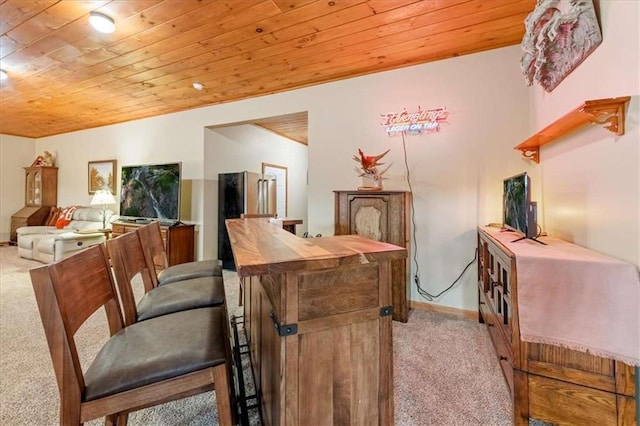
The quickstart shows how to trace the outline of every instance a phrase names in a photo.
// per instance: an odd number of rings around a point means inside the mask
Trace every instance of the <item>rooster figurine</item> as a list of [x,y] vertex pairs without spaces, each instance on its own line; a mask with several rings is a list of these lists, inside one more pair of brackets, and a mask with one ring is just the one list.
[[360,158],[354,155],[353,159],[361,164],[362,170],[366,173],[376,173],[376,167],[385,163],[378,163],[378,161],[384,157],[390,150],[388,150],[381,154],[376,156],[369,156],[365,155],[361,149],[358,149],[358,151]]
[[360,164],[361,168],[356,170],[360,173],[359,176],[368,178],[374,182],[375,186],[371,188],[367,187],[361,187],[363,190],[364,188],[371,189],[382,189],[382,175],[389,169],[390,165],[381,171],[378,171],[378,166],[385,164],[378,162],[391,150],[388,150],[381,154],[373,156],[368,156],[360,149],[358,149],[359,157],[355,155],[352,158]]

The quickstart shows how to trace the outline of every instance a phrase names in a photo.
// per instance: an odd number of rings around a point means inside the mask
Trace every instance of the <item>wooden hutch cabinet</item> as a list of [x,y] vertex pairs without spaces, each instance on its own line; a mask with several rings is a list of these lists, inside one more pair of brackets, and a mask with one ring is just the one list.
[[[634,368],[622,362],[588,353],[548,344],[527,342],[521,339],[519,308],[524,301],[518,299],[518,278],[515,254],[496,238],[500,228],[480,227],[478,231],[478,275],[479,321],[486,324],[505,378],[513,398],[514,425],[529,425],[529,418],[551,424],[576,425],[636,425],[635,378]],[[573,300],[566,303],[580,303]],[[541,245],[541,252],[546,247]],[[563,285],[559,282],[553,285]]]
[[[160,225],[161,232],[166,254],[168,266],[194,261],[195,259],[195,224],[185,224],[181,222],[170,226]],[[112,222],[112,239],[124,234],[133,231],[138,228],[146,225],[146,223],[124,222]],[[157,268],[164,268],[164,265],[156,265]]]
[[19,227],[32,225],[40,225],[44,224],[50,212],[50,207],[57,206],[57,177],[58,167],[36,166],[32,167],[24,167],[25,173],[25,206],[11,216],[10,243],[17,243],[17,236],[16,231]]
[[[393,244],[405,248],[409,253],[410,249],[410,209],[411,193],[406,191],[386,191],[334,191],[335,197],[335,235],[359,234],[374,240]],[[392,292],[393,320],[404,322],[408,321],[410,293],[410,254],[405,258],[391,261],[392,275]]]

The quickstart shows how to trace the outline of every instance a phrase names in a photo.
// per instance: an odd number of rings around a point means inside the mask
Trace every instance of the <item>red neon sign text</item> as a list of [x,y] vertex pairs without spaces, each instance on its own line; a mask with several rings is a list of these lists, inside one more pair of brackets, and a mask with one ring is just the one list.
[[445,107],[427,110],[422,110],[418,106],[418,111],[409,113],[406,109],[399,113],[389,112],[391,113],[381,114],[382,120],[379,124],[385,128],[386,132],[390,135],[399,133],[412,134],[432,133],[440,131],[440,123],[445,122],[449,114]]

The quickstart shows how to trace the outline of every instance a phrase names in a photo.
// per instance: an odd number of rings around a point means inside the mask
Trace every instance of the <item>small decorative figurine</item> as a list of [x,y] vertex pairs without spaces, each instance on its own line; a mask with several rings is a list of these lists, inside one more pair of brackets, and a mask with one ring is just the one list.
[[52,154],[48,151],[44,151],[44,155],[39,155],[34,161],[31,165],[32,167],[39,166],[54,167],[55,165],[55,159]]
[[53,155],[48,151],[45,151],[44,154],[43,162],[43,166],[54,167],[55,165],[55,159]]
[[384,173],[388,170],[391,165],[388,166],[381,171],[377,168],[385,163],[378,162],[391,150],[388,150],[379,155],[373,156],[366,156],[361,149],[358,149],[359,157],[354,155],[352,158],[360,164],[360,168],[355,169],[359,174],[359,176],[369,180],[373,185],[358,187],[358,190],[382,190],[383,186],[382,182]]

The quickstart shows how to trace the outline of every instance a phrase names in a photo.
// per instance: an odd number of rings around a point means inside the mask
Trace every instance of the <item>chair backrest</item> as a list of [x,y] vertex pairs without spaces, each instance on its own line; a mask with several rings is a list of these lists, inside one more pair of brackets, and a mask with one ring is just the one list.
[[105,308],[111,335],[115,334],[124,327],[114,281],[103,245],[95,245],[57,262],[30,270],[31,280],[53,363],[56,378],[61,396],[70,395],[72,399],[80,396],[84,387],[84,379],[74,337],[76,332],[85,321],[101,307]]
[[148,265],[138,234],[136,229],[136,231],[129,232],[107,241],[106,245],[118,288],[126,325],[130,325],[136,322],[138,314],[132,280],[139,275],[141,276],[145,291],[147,293],[155,288]]
[[142,246],[149,266],[151,279],[156,287],[158,285],[158,281],[156,267],[155,265],[159,265],[163,269],[168,267],[168,261],[163,240],[162,237],[161,228],[158,222],[151,222],[151,223],[137,229]]

